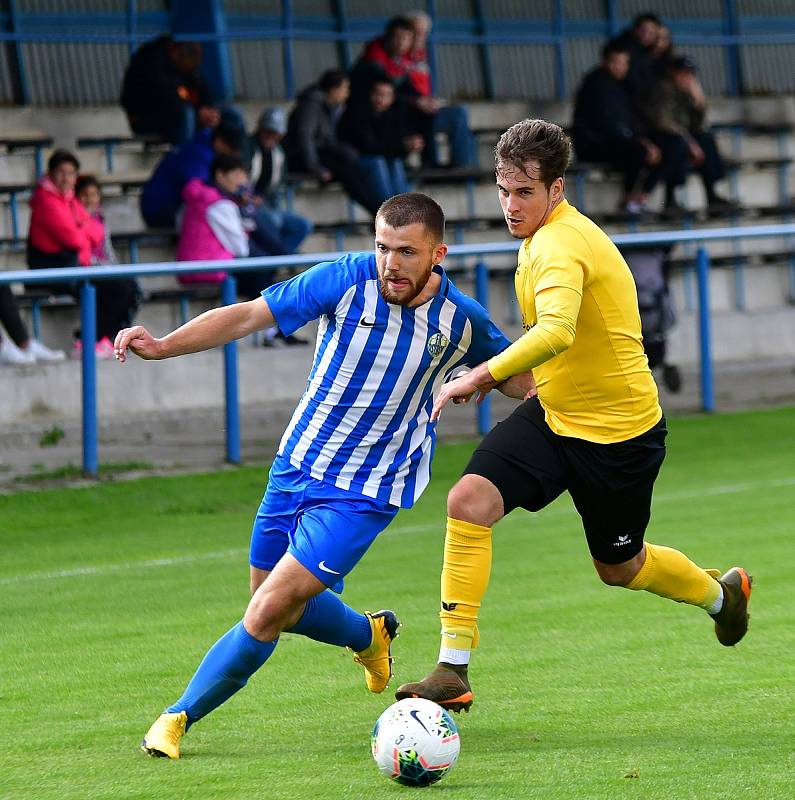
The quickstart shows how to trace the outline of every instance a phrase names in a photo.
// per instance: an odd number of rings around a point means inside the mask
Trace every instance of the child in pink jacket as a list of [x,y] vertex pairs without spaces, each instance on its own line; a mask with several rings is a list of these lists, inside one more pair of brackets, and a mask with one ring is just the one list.
[[[181,261],[196,261],[223,260],[249,256],[249,241],[238,206],[232,198],[246,185],[248,178],[242,160],[230,155],[220,154],[213,160],[209,182],[194,178],[186,184],[182,193],[184,204],[182,211],[177,257]],[[184,284],[197,283],[219,283],[227,276],[225,271],[199,273],[184,273],[179,275],[179,281]]]

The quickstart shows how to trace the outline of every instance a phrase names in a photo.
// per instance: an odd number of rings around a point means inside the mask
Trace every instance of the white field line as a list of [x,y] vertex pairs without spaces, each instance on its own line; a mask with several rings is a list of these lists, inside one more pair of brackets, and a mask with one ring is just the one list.
[[[100,576],[133,570],[148,570],[163,567],[172,567],[204,561],[222,560],[226,558],[244,556],[248,551],[245,547],[197,554],[132,562],[117,563],[19,575],[0,578],[0,586],[20,584],[20,583],[89,576]],[[795,476],[764,482],[751,482],[713,486],[699,490],[660,493],[654,496],[654,503],[658,504],[714,496],[728,495],[765,489],[795,486]],[[441,527],[436,522],[418,525],[396,526],[392,533],[407,534],[419,533]],[[575,510],[567,505],[549,509],[543,512],[544,516],[574,514]]]

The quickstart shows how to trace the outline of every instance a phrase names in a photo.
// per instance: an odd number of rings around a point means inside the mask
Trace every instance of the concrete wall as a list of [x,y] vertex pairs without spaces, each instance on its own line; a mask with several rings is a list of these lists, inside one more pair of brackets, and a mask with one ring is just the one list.
[[[786,303],[786,271],[784,267],[760,267],[748,274],[748,311],[734,310],[733,279],[730,270],[715,270],[711,278],[713,355],[717,365],[790,358],[795,363],[795,307]],[[224,401],[222,356],[220,350],[162,362],[141,362],[133,357],[125,366],[112,362],[98,362],[99,399],[100,417],[107,422],[117,417],[122,425],[126,412],[143,413],[221,407]],[[69,361],[54,366],[0,367],[3,402],[0,406],[0,425],[50,418],[78,418],[81,410],[80,362]],[[293,402],[303,393],[313,350],[312,346],[266,349],[247,340],[239,343],[241,403],[261,404]],[[686,284],[681,276],[674,279],[672,289],[679,322],[669,336],[669,361],[686,366],[696,365],[699,360],[698,323],[695,313],[685,311]],[[509,271],[490,282],[490,306],[493,317],[512,339],[522,334],[510,307],[515,307]],[[169,304],[145,304],[139,320],[160,335],[178,325],[175,307]],[[55,338],[77,321],[75,310],[55,310],[42,316],[47,324],[43,338],[49,344],[68,346],[68,342]],[[314,342],[314,326],[308,326],[300,333]],[[457,281],[463,290],[472,293],[472,285],[465,278]],[[191,309],[194,314],[209,306],[209,302]]]

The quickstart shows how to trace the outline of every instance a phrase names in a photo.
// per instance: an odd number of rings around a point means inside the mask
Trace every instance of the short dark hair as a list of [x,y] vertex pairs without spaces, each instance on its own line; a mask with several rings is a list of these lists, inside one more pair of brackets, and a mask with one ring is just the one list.
[[65,149],[56,149],[49,158],[47,166],[48,172],[52,172],[64,163],[71,163],[79,172],[80,166],[80,162],[74,154]]
[[618,38],[614,38],[607,41],[603,47],[601,53],[602,60],[606,60],[608,56],[617,53],[629,53],[630,49],[627,43],[622,39]]
[[324,93],[337,88],[349,79],[348,73],[341,69],[330,69],[322,73],[318,81],[318,86]]
[[444,213],[439,205],[430,197],[422,193],[409,192],[396,195],[386,200],[380,207],[376,215],[376,220],[381,219],[389,226],[396,229],[419,223],[423,225],[425,229],[433,238],[435,243],[442,242],[444,238],[445,228],[445,220]]
[[657,25],[662,25],[662,20],[657,14],[650,12],[639,13],[633,20],[632,28],[636,29],[646,22],[651,22]]
[[236,156],[228,154],[217,154],[212,161],[210,169],[210,177],[214,176],[216,172],[227,173],[239,169],[246,171],[245,165],[242,159]]
[[395,30],[407,30],[414,33],[414,27],[412,22],[407,16],[393,16],[388,22],[385,29],[384,36],[389,37]]
[[242,153],[246,143],[246,134],[244,130],[234,125],[221,123],[213,131],[211,137],[212,144],[217,140],[221,141],[231,149],[238,153]]
[[495,148],[495,168],[499,171],[506,165],[512,165],[526,172],[526,163],[533,159],[538,160],[540,167],[540,178],[548,189],[554,180],[565,175],[565,171],[570,163],[572,155],[572,142],[560,126],[542,119],[526,119],[513,125],[502,134]]
[[94,175],[88,174],[83,174],[78,176],[75,187],[75,193],[79,195],[84,189],[92,187],[96,188],[97,190],[101,192],[101,187],[99,181]]

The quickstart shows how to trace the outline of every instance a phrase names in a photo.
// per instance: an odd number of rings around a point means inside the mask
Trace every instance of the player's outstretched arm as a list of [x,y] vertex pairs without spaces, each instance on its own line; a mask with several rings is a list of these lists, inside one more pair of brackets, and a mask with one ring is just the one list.
[[250,301],[212,309],[196,317],[163,338],[155,338],[142,326],[135,326],[121,330],[117,335],[114,344],[115,358],[124,363],[128,349],[145,360],[158,360],[214,348],[276,324],[273,315],[264,299],[260,297]]

